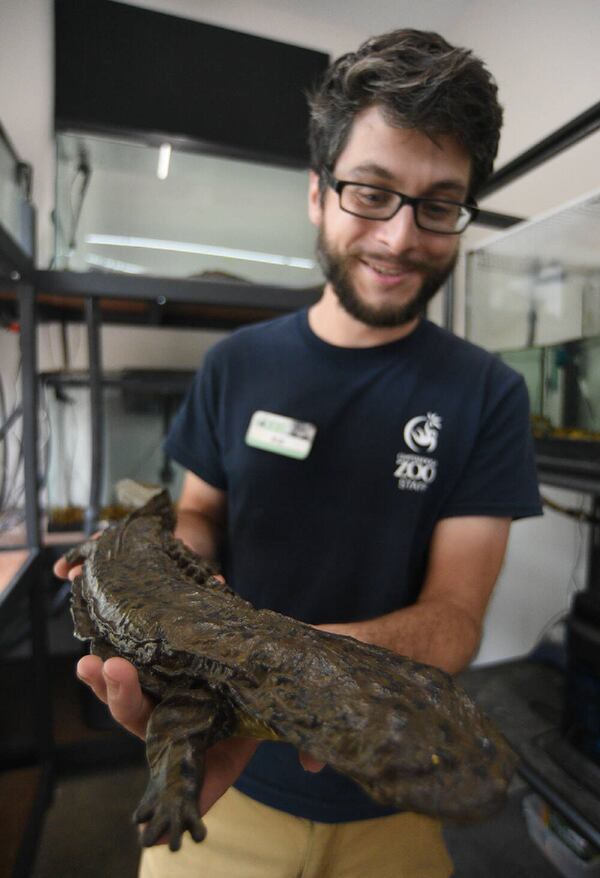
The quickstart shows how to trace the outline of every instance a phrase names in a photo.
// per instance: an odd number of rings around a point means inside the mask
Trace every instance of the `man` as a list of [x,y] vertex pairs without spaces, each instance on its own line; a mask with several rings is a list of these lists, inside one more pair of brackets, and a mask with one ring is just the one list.
[[[307,311],[237,332],[211,350],[173,427],[165,448],[188,469],[178,507],[177,535],[205,557],[221,558],[228,583],[257,607],[266,606],[331,631],[381,645],[454,674],[470,663],[479,643],[486,606],[503,561],[511,519],[540,513],[523,381],[497,359],[429,323],[422,315],[427,303],[453,269],[460,235],[476,213],[473,197],[493,166],[502,118],[494,84],[482,63],[466,50],[453,48],[437,35],[405,29],[373,39],[333,64],[311,101],[311,161],[308,214],[319,230],[318,252],[327,281],[320,301]],[[285,746],[238,739],[215,746],[199,803],[207,815],[208,840],[198,845],[188,840],[176,855],[159,846],[143,855],[142,878],[203,874],[208,878],[266,876],[448,876],[452,869],[436,820],[378,807],[348,780]],[[126,727],[142,736],[151,706],[140,690],[134,669],[120,659],[84,658],[78,671]]]

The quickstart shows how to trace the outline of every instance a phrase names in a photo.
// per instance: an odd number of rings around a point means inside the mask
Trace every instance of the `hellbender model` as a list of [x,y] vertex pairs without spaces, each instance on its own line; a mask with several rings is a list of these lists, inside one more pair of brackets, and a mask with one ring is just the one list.
[[238,734],[291,743],[356,781],[376,802],[443,818],[475,819],[488,815],[501,804],[516,761],[512,751],[464,692],[442,671],[348,637],[327,633],[269,610],[257,610],[233,592],[217,574],[217,567],[204,561],[173,537],[174,514],[167,492],[162,492],[113,528],[70,552],[69,561],[84,560],[83,572],[73,583],[72,610],[77,638],[91,641],[91,651],[103,657],[122,655],[138,668],[142,686],[158,703],[148,723],[146,745],[151,780],[133,819],[147,823],[141,842],[149,846],[167,834],[171,850],[176,850],[186,829],[197,842],[205,836],[197,805],[206,749],[221,739]]

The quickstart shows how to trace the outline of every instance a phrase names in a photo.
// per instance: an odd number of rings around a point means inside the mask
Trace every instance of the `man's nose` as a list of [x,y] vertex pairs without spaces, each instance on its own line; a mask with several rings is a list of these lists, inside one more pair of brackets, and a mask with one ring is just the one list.
[[377,235],[378,241],[386,245],[392,253],[397,254],[413,249],[419,245],[422,233],[416,224],[413,206],[405,203],[391,219],[378,223]]

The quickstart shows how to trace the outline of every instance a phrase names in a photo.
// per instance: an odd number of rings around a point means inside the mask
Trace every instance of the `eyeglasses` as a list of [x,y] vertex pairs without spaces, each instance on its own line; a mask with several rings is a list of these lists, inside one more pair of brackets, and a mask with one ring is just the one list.
[[382,187],[337,179],[329,171],[325,171],[325,177],[328,185],[338,194],[340,207],[345,212],[365,219],[384,221],[391,219],[405,205],[412,206],[416,225],[422,230],[440,234],[453,235],[462,233],[479,212],[476,204],[467,204],[444,199],[413,197]]

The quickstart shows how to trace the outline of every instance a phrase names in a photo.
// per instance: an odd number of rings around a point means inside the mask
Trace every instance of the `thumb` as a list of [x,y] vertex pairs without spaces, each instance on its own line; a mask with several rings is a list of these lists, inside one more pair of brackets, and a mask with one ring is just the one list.
[[312,773],[316,773],[320,771],[325,767],[326,763],[317,759],[310,754],[303,752],[299,752],[299,760],[304,770]]

